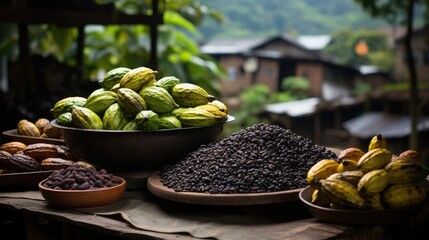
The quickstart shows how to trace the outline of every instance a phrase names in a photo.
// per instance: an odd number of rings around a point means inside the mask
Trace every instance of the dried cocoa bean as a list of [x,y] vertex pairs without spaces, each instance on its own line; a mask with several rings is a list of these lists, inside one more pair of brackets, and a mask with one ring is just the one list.
[[56,189],[71,190],[83,190],[110,187],[117,185],[121,183],[120,179],[115,177],[104,169],[97,171],[95,167],[91,166],[74,163],[70,166],[56,171],[51,175],[47,179],[44,183],[45,187]]

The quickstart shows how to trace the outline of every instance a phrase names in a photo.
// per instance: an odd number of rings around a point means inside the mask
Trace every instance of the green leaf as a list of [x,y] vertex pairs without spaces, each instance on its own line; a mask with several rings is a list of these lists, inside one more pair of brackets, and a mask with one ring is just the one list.
[[63,28],[50,25],[49,28],[52,37],[54,41],[55,47],[56,45],[57,55],[58,53],[62,60],[63,59],[67,52],[71,47],[74,42],[74,30],[71,28]]
[[189,21],[176,12],[171,11],[167,10],[164,14],[164,22],[167,24],[176,25],[174,26],[180,27],[191,32],[194,32],[196,29],[196,27]]

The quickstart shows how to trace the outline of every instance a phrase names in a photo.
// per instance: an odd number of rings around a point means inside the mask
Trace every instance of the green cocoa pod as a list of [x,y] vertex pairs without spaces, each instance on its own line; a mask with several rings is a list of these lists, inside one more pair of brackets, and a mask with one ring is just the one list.
[[74,106],[71,110],[72,118],[72,122],[74,126],[79,128],[86,129],[103,129],[103,123],[100,117],[94,112],[86,107]]
[[61,114],[66,112],[70,112],[71,107],[75,105],[79,106],[83,106],[85,103],[87,99],[83,97],[75,96],[71,96],[73,97],[67,97],[60,100],[55,103],[52,109],[50,109],[50,111],[54,118],[58,118]]
[[108,107],[117,101],[117,94],[113,92],[109,91],[99,91],[101,92],[94,93],[89,96],[84,106],[85,107],[89,109],[90,109],[101,117],[104,113]]
[[176,117],[172,115],[164,115],[159,117],[159,129],[168,129],[181,128],[182,126],[182,125],[179,119]]
[[145,67],[137,67],[139,68],[132,69],[123,76],[119,83],[121,88],[128,88],[134,90],[135,92],[139,92],[144,86],[148,86],[153,85],[156,81],[155,74],[156,76],[157,71],[155,71],[149,68]]
[[143,110],[136,115],[135,119],[137,122],[138,128],[141,130],[155,130],[159,129],[159,115],[153,111],[151,110]]
[[129,122],[124,126],[122,130],[128,131],[133,130],[139,130],[138,125],[136,120],[135,119]]
[[69,127],[73,125],[72,120],[72,116],[71,112],[66,112],[62,114],[56,118],[56,123],[59,125]]
[[115,68],[107,72],[104,76],[99,82],[100,86],[104,89],[107,90],[111,90],[114,85],[119,83],[123,76],[131,70],[130,68],[122,67],[117,67],[119,68]]
[[174,86],[172,90],[172,96],[175,102],[181,106],[182,107],[194,107],[199,105],[203,105],[216,99],[215,98],[215,97],[209,94],[201,87],[197,85],[189,83],[179,83]]
[[215,115],[204,109],[192,108],[180,112],[178,115],[178,118],[184,127],[203,127],[210,126],[218,122],[221,117]]
[[173,76],[167,76],[162,78],[157,81],[156,81],[155,85],[159,87],[161,87],[168,91],[171,94],[174,86],[180,83],[180,80],[177,78]]
[[113,103],[105,112],[103,116],[103,128],[107,130],[122,130],[124,127],[128,122],[128,121],[125,117],[124,111],[123,110],[118,103]]
[[172,97],[168,92],[168,91],[163,88],[155,86],[147,86],[149,87],[145,87],[140,91],[140,95],[144,100],[147,106],[147,108],[157,113],[168,113],[179,107],[174,101]]
[[143,98],[136,92],[131,89],[127,88],[121,88],[117,90],[118,101],[119,105],[124,109],[126,113],[134,117],[138,113],[143,110],[146,110],[147,108],[146,104]]
[[93,97],[91,96],[97,95],[103,92],[108,91],[103,88],[99,88],[95,90],[91,93],[89,95],[87,98],[87,99]]

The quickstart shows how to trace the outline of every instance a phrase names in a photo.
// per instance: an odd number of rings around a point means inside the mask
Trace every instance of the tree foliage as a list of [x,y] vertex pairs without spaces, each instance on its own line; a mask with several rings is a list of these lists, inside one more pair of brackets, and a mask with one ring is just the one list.
[[[355,66],[364,65],[372,65],[376,66],[380,69],[388,72],[392,70],[394,65],[394,53],[392,48],[388,44],[388,36],[386,33],[369,29],[361,29],[354,31],[350,29],[344,28],[337,31],[332,34],[332,40],[328,46],[323,50],[333,56],[334,56],[339,63]],[[370,51],[365,55],[358,55],[355,50],[357,44],[362,41],[364,41]]]
[[[196,0],[166,0],[160,2],[160,9],[164,14],[164,24],[158,27],[159,38],[157,55],[159,60],[158,72],[160,76],[173,75],[178,77],[184,82],[193,82],[205,87],[211,94],[217,94],[217,84],[215,80],[226,74],[215,59],[200,53],[198,45],[194,39],[198,38],[199,33],[196,26],[201,23],[205,17],[212,17],[221,20],[222,15]],[[125,66],[131,68],[142,66],[149,66],[150,38],[150,27],[145,25],[110,25],[106,26],[94,25],[85,27],[84,72],[84,78],[96,80],[101,77],[102,73],[119,66]],[[76,65],[77,29],[72,27],[66,28],[43,24],[41,25],[30,25],[29,35],[31,40],[30,47],[31,54],[52,55],[60,62],[71,66]],[[1,23],[1,32],[0,53],[13,61],[18,57],[18,37],[16,24]],[[147,0],[96,0],[100,4],[113,3],[118,10],[128,14],[151,14],[151,1]]]

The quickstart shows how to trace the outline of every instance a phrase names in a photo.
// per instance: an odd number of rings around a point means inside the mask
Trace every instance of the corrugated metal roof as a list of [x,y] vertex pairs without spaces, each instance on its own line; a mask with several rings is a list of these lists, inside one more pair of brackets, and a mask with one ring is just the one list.
[[281,103],[268,104],[265,108],[265,111],[277,114],[285,114],[291,117],[299,117],[313,114],[317,109],[317,105],[322,101],[318,98],[309,98],[301,100]]
[[[408,136],[411,132],[411,118],[407,115],[394,115],[388,114],[381,112],[367,112],[358,117],[349,120],[343,123],[343,127],[352,135],[359,138],[370,138],[380,133],[387,138],[396,138]],[[429,117],[423,117],[420,121],[417,127],[419,131],[425,131],[429,130]]]
[[232,54],[245,53],[252,49],[254,47],[265,41],[265,39],[259,38],[254,38],[250,39],[230,39],[214,40],[200,47],[201,52],[202,52],[206,54]]
[[297,42],[304,46],[308,49],[313,50],[321,50],[325,48],[330,42],[331,41],[331,37],[328,35],[302,35],[304,36],[300,36],[297,38]]

